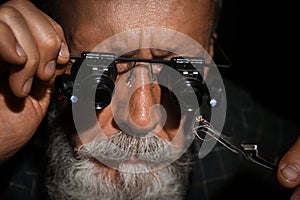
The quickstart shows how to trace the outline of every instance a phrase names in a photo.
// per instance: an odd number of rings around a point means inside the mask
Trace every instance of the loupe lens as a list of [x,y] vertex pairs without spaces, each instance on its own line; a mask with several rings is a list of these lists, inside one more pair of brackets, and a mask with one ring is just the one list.
[[99,83],[98,84],[95,94],[95,109],[98,110],[102,109],[109,105],[111,101],[114,89],[114,82],[109,78],[105,76],[101,76],[101,79]]
[[201,84],[198,80],[191,78],[183,78],[176,82],[173,86],[173,90],[178,100],[185,111],[191,112],[197,109],[201,106],[202,100],[202,94],[200,90],[201,86]]
[[96,76],[89,78],[89,79],[86,83],[82,85],[82,90],[86,92],[85,96],[88,104],[95,107],[96,110],[100,110],[104,108],[110,104],[115,86],[113,80],[109,77],[105,75],[102,74],[101,76]]

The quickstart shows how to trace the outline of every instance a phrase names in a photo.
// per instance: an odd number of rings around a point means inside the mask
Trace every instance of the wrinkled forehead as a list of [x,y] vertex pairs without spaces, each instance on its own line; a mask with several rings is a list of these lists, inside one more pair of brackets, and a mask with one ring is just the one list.
[[[174,32],[166,34],[160,32],[159,34],[152,31],[135,31],[131,36],[132,42],[136,43],[138,42],[140,46],[149,45],[159,46],[163,49],[173,49],[183,45],[179,41],[177,32],[185,34],[201,44],[205,48],[207,48],[213,22],[214,0],[189,0],[185,1],[175,0],[108,0],[103,0],[99,1],[93,0],[86,1],[76,0],[71,1],[65,0],[60,1],[59,18],[71,46],[74,51],[78,51],[89,50],[95,47],[96,45],[110,37],[125,31],[148,28],[161,28],[174,30]],[[123,46],[125,42],[118,41]]]

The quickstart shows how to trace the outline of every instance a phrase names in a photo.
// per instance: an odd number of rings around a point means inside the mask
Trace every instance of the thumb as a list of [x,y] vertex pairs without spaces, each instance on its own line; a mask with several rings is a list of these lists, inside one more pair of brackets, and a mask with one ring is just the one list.
[[278,166],[278,169],[276,175],[277,179],[281,185],[285,186],[283,187],[292,188],[296,186],[300,183],[300,136],[296,141],[290,148],[286,154],[283,157],[280,162]]

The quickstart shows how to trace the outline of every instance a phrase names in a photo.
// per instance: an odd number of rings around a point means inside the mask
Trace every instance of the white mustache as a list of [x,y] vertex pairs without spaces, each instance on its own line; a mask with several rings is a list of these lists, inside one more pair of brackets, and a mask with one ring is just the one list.
[[134,158],[147,163],[154,164],[158,164],[164,162],[168,162],[174,159],[180,153],[182,149],[174,146],[171,142],[160,138],[155,134],[151,132],[145,137],[137,137],[121,132],[120,132],[110,137],[97,137],[92,141],[86,144],[80,146],[76,148],[76,152],[79,158],[93,157],[101,161],[102,159],[109,160],[119,162],[124,162]]

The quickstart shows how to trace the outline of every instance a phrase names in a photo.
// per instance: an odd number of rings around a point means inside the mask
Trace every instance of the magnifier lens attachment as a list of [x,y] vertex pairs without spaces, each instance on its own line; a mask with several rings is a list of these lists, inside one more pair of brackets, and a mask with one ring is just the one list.
[[86,102],[92,106],[95,106],[95,109],[98,110],[104,109],[106,107],[110,104],[112,97],[115,85],[113,79],[110,77],[104,74],[100,75],[102,76],[96,76],[88,78],[81,86],[80,90],[84,93],[83,97],[86,97]]
[[[112,99],[115,86],[114,82],[117,76],[116,57],[114,54],[107,53],[87,52],[83,52],[79,58],[73,64],[70,75],[65,74],[63,75],[57,76],[55,84],[57,95],[63,97],[74,103],[82,101],[92,106],[97,110],[103,109],[109,105]],[[170,77],[170,73],[160,73],[164,75],[163,79],[167,77],[172,84],[172,89],[174,96],[180,104],[185,112],[192,112],[198,109],[201,105],[203,96],[210,96],[208,103],[210,107],[214,107],[219,104],[223,91],[216,87],[212,87],[211,92],[209,92],[207,86],[201,82],[203,82],[202,74],[205,63],[204,58],[190,57],[185,58],[181,57],[174,57],[169,61],[164,63],[178,72]],[[149,62],[155,62],[152,60],[146,60]]]
[[198,80],[191,78],[183,78],[174,83],[173,88],[173,92],[175,93],[178,100],[185,111],[190,112],[194,111],[200,107],[202,102],[202,93],[200,89],[201,89],[201,84]]
[[88,104],[92,106],[97,110],[103,109],[110,104],[114,89],[115,85],[114,82],[116,78],[117,74],[117,70],[116,66],[114,62],[117,57],[113,54],[107,53],[87,52],[83,52],[80,58],[76,60],[72,66],[70,75],[65,74],[57,76],[55,82],[55,86],[56,92],[61,98],[65,98],[73,103],[77,103],[79,101],[84,101]]

